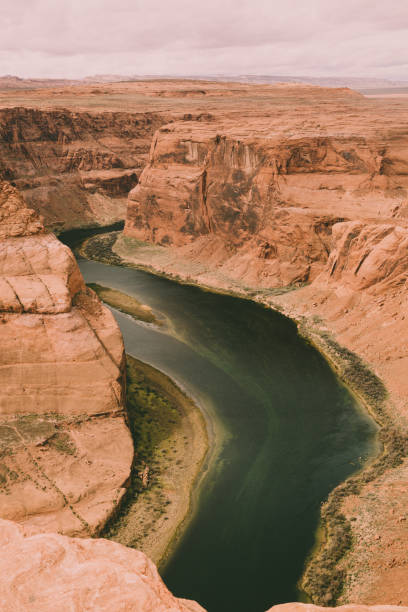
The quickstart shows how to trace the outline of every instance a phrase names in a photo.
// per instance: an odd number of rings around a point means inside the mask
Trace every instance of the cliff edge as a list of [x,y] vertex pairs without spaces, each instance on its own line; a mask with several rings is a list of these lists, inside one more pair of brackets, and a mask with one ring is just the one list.
[[133,445],[125,420],[122,378],[124,374],[124,351],[121,335],[112,315],[85,286],[72,253],[51,234],[46,232],[39,217],[29,209],[15,188],[4,182],[0,184],[0,279],[1,359],[0,424],[0,498],[1,518],[16,521],[25,527],[76,535],[90,535],[99,531],[123,495],[133,456]]

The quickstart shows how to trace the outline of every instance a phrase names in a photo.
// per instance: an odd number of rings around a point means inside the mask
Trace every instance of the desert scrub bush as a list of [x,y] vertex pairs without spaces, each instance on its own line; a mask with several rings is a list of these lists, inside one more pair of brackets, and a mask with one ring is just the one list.
[[59,432],[52,436],[48,441],[49,446],[50,446],[59,452],[71,455],[75,454],[77,449],[73,441],[68,433],[64,432]]
[[318,315],[313,315],[312,318],[313,323],[317,325],[319,325],[323,323],[323,319]]
[[342,513],[338,511],[341,500],[347,493],[341,484],[329,497],[321,512],[322,522],[326,530],[326,542],[320,552],[309,561],[304,576],[302,586],[312,598],[313,603],[321,605],[330,605],[335,604],[342,591],[346,574],[343,568],[339,567],[339,562],[352,546],[352,535],[351,524]]
[[361,357],[337,343],[328,331],[320,331],[319,335],[324,341],[331,355],[335,357],[336,362],[341,368],[340,374],[347,383],[360,394],[365,401],[375,410],[377,416],[381,419],[385,418],[384,406],[388,396],[387,391],[383,383],[363,360]]
[[121,264],[122,258],[112,251],[112,248],[117,239],[120,232],[109,232],[111,233],[102,234],[91,237],[86,242],[83,249],[86,256],[104,263],[116,265]]
[[180,424],[181,416],[178,410],[170,400],[160,393],[158,389],[151,385],[143,373],[130,359],[127,368],[128,383],[127,388],[127,404],[130,426],[135,445],[136,455],[140,464],[149,463],[156,454],[156,450],[162,441],[167,439],[175,428]]
[[387,470],[397,467],[408,455],[408,434],[386,425],[379,431],[379,438],[383,445],[383,453],[362,471],[352,476],[339,486],[329,495],[328,500],[322,509],[321,516],[322,524],[326,532],[326,541],[318,554],[314,556],[307,564],[303,580],[303,587],[311,597],[314,604],[327,605],[335,605],[342,592],[346,575],[345,569],[338,566],[344,555],[353,547],[351,522],[340,511],[344,499],[350,495],[358,495],[366,484],[375,480]]

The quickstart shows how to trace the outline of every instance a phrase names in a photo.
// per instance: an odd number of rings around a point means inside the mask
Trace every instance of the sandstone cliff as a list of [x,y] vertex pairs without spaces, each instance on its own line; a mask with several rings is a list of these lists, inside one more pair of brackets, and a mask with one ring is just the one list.
[[133,446],[125,421],[122,383],[124,355],[122,339],[112,315],[85,286],[72,253],[51,234],[46,233],[38,216],[27,207],[15,188],[6,183],[0,184],[0,317],[1,321],[0,462],[0,516],[18,522],[26,527],[36,526],[42,530],[73,534],[93,534],[103,525],[124,493],[133,455]]
[[210,252],[214,261],[228,276],[258,286],[281,286],[313,280],[323,270],[331,248],[331,229],[334,224],[352,219],[365,220],[403,218],[408,182],[408,162],[404,161],[404,149],[408,143],[394,135],[386,142],[376,143],[371,136],[339,135],[334,132],[318,135],[319,129],[295,135],[281,128],[277,134],[263,118],[245,126],[216,122],[206,125],[190,122],[176,123],[160,128],[152,143],[149,164],[142,173],[139,183],[130,194],[125,234],[161,245],[180,247],[195,246],[183,250],[198,261],[206,261]]
[[124,219],[127,193],[137,183],[138,177],[145,163],[153,132],[167,119],[150,112],[135,114],[120,112],[79,113],[66,110],[42,110],[19,107],[0,109],[0,179],[11,181],[24,195],[30,206],[43,216],[48,229],[59,230],[98,225],[106,225]]
[[[408,543],[406,524],[408,461],[407,425],[408,419],[408,382],[406,374],[408,365],[408,335],[406,321],[408,315],[407,288],[408,228],[398,219],[392,223],[363,223],[356,221],[334,225],[330,254],[324,269],[311,285],[280,297],[276,300],[290,316],[298,318],[306,316],[309,321],[309,335],[336,361],[340,358],[339,372],[344,372],[361,396],[373,406],[379,422],[383,427],[381,436],[388,455],[387,470],[378,462],[378,477],[369,476],[361,488],[343,502],[342,511],[351,522],[354,546],[343,562],[348,574],[345,601],[359,601],[370,604],[408,603],[407,573],[408,569],[406,554]],[[377,374],[385,385],[385,390],[366,375],[365,362]],[[361,357],[363,361],[359,362],[333,343],[332,338]]]
[[112,315],[85,286],[72,253],[51,234],[47,233],[35,212],[27,208],[20,194],[9,183],[0,183],[0,309],[1,331],[0,454],[0,605],[3,611],[100,610],[120,610],[192,612],[202,610],[198,603],[175,599],[163,584],[153,563],[142,553],[105,540],[74,539],[59,534],[88,536],[97,533],[115,509],[124,493],[133,457],[133,445],[125,420],[123,375],[124,355],[121,335]]
[[106,540],[76,539],[50,533],[25,536],[22,529],[14,523],[0,520],[0,593],[1,609],[5,612],[13,611],[64,612],[75,610],[79,612],[205,612],[197,603],[173,597],[163,583],[154,565],[143,553]]

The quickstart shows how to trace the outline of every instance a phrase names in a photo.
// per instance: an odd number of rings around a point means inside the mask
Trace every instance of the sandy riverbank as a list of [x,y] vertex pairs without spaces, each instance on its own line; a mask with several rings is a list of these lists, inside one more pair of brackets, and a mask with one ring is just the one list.
[[164,564],[175,544],[184,524],[190,517],[192,491],[201,471],[208,449],[208,440],[206,424],[201,411],[189,397],[168,377],[154,368],[128,355],[127,360],[127,406],[129,423],[135,446],[135,457],[131,479],[127,494],[117,513],[102,535],[120,543],[141,550],[160,566]]
[[149,306],[142,304],[134,298],[120,291],[94,283],[88,283],[87,286],[97,293],[98,297],[107,304],[125,314],[129,314],[136,319],[148,323],[152,323],[156,325],[161,326],[163,323],[152,311]]

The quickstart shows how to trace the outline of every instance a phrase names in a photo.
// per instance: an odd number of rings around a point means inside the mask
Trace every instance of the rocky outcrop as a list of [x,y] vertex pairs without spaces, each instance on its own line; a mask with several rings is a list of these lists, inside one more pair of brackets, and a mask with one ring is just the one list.
[[2,610],[7,611],[17,610],[21,612],[32,610],[39,612],[67,612],[73,610],[84,612],[124,612],[130,610],[137,612],[204,612],[202,607],[194,602],[175,598],[167,589],[161,579],[154,564],[142,553],[107,540],[70,538],[51,533],[26,536],[21,528],[14,523],[0,520],[0,598]]
[[94,534],[106,522],[124,493],[133,455],[133,445],[125,422],[122,378],[123,374],[124,353],[121,335],[112,315],[85,286],[72,253],[51,234],[46,233],[38,216],[28,208],[16,189],[6,183],[0,183],[0,313],[1,327],[0,379],[0,517],[44,530],[72,534]]
[[[98,539],[70,538],[53,533],[25,533],[22,527],[8,521],[0,520],[0,597],[3,610],[53,612],[57,609],[62,612],[77,609],[83,612],[103,611],[166,612],[205,612],[201,606],[193,601],[175,598],[164,585],[154,565],[143,553],[107,540]],[[326,610],[338,610],[342,612],[406,612],[408,608],[396,606],[376,606],[352,605],[335,608],[320,607],[302,603],[289,603],[271,607],[268,612],[322,612]]]
[[167,119],[150,112],[135,114],[121,112],[79,113],[66,110],[41,110],[20,107],[0,109],[0,179],[10,181],[23,193],[29,205],[44,217],[47,227],[58,231],[71,228],[110,224],[124,219],[127,193],[137,182],[140,173],[145,164],[153,132]]
[[389,219],[398,212],[405,201],[408,167],[398,151],[401,143],[391,142],[379,152],[379,147],[366,138],[353,136],[341,137],[335,135],[299,137],[272,134],[255,123],[249,135],[239,135],[239,125],[228,129],[222,124],[199,125],[174,123],[160,129],[153,140],[149,164],[140,177],[140,182],[130,193],[125,235],[165,246],[184,247],[189,256],[198,261],[207,261],[210,252],[211,262],[228,276],[258,286],[282,286],[311,281],[324,269],[331,247],[331,229],[334,224],[358,217],[360,221],[378,215]]

